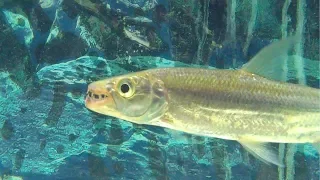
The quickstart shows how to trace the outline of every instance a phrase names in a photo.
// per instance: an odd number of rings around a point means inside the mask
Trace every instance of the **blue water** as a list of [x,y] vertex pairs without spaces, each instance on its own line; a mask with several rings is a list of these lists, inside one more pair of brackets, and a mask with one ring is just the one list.
[[[303,22],[301,39],[303,43],[284,58],[288,58],[288,78],[291,83],[299,83],[294,73],[302,69],[306,80],[306,86],[319,88],[319,16],[319,2],[310,0],[299,6],[304,1],[292,1],[285,13],[283,1],[258,1],[257,6],[252,6],[253,0],[204,1],[162,0],[69,0],[28,1],[8,0],[0,0],[0,179],[11,177],[26,179],[188,179],[246,180],[281,179],[295,180],[320,179],[320,170],[319,153],[309,144],[272,144],[279,156],[283,160],[286,167],[281,169],[274,165],[265,164],[251,155],[237,142],[213,138],[201,137],[162,128],[135,124],[111,117],[97,114],[84,107],[84,99],[88,84],[99,79],[147,69],[163,67],[189,67],[231,69],[239,69],[267,45],[282,38],[285,33],[289,35],[299,32],[297,8],[303,7],[299,20]],[[302,56],[303,65],[295,66],[292,59]],[[130,31],[135,39],[124,33],[124,29]],[[287,24],[281,20],[284,13],[288,20]],[[253,26],[251,35],[247,27]],[[149,46],[140,42],[147,41]],[[231,19],[233,11],[235,18]],[[257,10],[254,16],[253,9]]]

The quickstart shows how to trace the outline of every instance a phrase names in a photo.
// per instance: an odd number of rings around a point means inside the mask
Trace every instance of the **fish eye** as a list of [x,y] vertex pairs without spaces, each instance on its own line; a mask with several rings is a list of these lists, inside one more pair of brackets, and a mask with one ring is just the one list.
[[131,97],[134,93],[134,89],[132,85],[132,82],[128,79],[124,79],[126,80],[122,80],[119,84],[118,88],[120,95],[126,98],[127,98]]
[[121,91],[122,93],[126,93],[129,92],[130,88],[128,84],[122,84],[121,87]]

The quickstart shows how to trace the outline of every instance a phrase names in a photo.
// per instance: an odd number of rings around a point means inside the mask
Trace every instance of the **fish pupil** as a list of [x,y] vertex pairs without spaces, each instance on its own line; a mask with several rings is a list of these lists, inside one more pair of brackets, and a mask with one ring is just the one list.
[[122,84],[121,87],[121,91],[122,93],[126,93],[129,92],[129,88],[130,89],[128,84]]

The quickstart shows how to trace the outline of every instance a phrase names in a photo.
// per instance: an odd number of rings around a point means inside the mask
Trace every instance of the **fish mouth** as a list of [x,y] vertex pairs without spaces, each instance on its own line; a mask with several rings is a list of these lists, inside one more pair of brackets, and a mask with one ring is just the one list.
[[109,96],[105,94],[98,94],[89,90],[88,90],[86,94],[85,101],[86,105],[91,104],[95,104],[93,103],[97,104],[105,102],[106,98],[110,97]]
[[89,109],[94,111],[97,109],[101,108],[101,107],[110,105],[114,103],[111,94],[102,86],[98,83],[92,83],[90,84],[89,84],[87,92],[85,98],[85,106]]

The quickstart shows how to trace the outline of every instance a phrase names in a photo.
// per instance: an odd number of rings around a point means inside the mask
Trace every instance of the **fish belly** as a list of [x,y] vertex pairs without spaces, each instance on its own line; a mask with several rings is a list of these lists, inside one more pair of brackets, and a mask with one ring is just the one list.
[[[254,141],[265,142],[288,143],[312,143],[320,141],[320,130],[319,121],[320,113],[302,113],[296,112],[294,116],[292,113],[280,113],[264,112],[235,109],[204,108],[200,107],[193,109],[188,109],[183,106],[174,106],[168,114],[172,120],[174,129],[197,135],[233,140],[250,139]],[[303,122],[309,122],[308,124]]]

